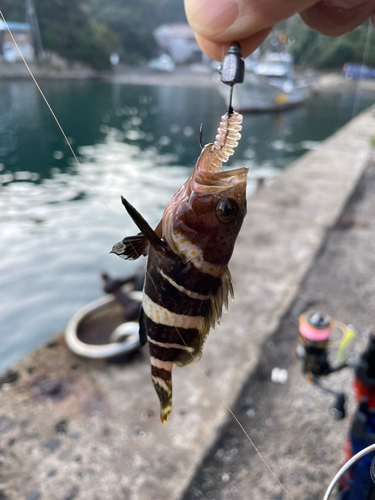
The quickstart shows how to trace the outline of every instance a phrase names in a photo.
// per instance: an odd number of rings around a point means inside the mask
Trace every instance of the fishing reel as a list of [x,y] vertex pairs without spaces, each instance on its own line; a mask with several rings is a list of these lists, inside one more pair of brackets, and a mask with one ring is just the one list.
[[345,402],[346,398],[343,392],[332,390],[321,382],[320,377],[328,375],[349,366],[348,362],[342,362],[336,365],[331,364],[329,358],[329,348],[331,341],[331,335],[334,328],[338,328],[343,332],[343,337],[340,346],[344,346],[348,341],[348,336],[352,337],[354,332],[353,327],[345,325],[336,321],[326,313],[316,310],[310,310],[301,314],[299,318],[299,331],[298,344],[296,350],[297,355],[302,362],[302,369],[306,379],[324,392],[331,394],[335,396],[335,400],[330,410],[335,419],[339,420],[345,418],[346,414],[345,407]]
[[309,380],[313,375],[315,377],[328,374],[331,368],[328,358],[328,349],[329,341],[333,326],[333,319],[326,314],[319,311],[312,310],[301,314],[299,318],[299,330],[300,334],[298,338],[299,343],[297,349],[297,355],[303,362],[303,372]]

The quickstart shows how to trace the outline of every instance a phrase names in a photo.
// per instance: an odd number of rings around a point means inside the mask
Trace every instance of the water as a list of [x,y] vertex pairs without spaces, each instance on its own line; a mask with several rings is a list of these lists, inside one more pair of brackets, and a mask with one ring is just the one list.
[[[0,82],[0,297],[0,372],[41,342],[47,340],[63,327],[78,308],[102,294],[100,272],[105,271],[117,276],[127,275],[138,263],[128,263],[109,253],[114,243],[137,231],[121,204],[119,195],[125,195],[152,225],[157,224],[170,197],[189,174],[199,153],[198,138],[199,125],[203,123],[203,143],[212,141],[225,107],[221,97],[211,89],[139,86],[125,86],[87,82],[43,82],[42,87],[81,161],[81,168],[77,167],[53,119],[32,82],[26,81]],[[256,177],[260,176],[270,179],[308,149],[314,147],[351,118],[355,96],[353,92],[338,94],[317,94],[302,107],[282,114],[249,115],[244,118],[243,137],[230,166],[249,166],[249,196],[254,189]],[[362,97],[359,103],[359,111],[372,103],[371,98]]]

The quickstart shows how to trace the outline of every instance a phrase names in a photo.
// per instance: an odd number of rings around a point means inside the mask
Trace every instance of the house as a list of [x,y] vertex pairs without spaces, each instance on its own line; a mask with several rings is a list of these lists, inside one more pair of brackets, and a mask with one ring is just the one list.
[[[23,56],[27,61],[31,61],[34,59],[35,55],[33,44],[31,29],[28,23],[8,22],[9,28]],[[10,35],[6,24],[0,20],[0,60],[4,60],[8,62],[15,62],[22,59]]]
[[207,59],[202,52],[197,43],[192,28],[186,23],[176,23],[174,24],[162,25],[156,28],[153,32],[155,38],[161,51],[170,55],[176,64],[190,63],[194,62],[196,63],[205,62]]

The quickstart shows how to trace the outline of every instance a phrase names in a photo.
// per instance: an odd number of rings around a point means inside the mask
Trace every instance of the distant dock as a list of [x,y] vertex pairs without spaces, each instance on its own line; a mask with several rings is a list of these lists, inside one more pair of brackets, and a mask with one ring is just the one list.
[[[79,65],[60,69],[50,66],[31,63],[30,67],[36,79],[69,80],[86,80],[91,79],[108,81],[114,83],[126,85],[148,85],[202,87],[213,87],[212,75],[214,70],[205,65],[198,64],[187,66],[177,66],[174,72],[157,72],[145,67],[131,67],[119,66],[113,71],[96,71]],[[359,89],[363,92],[375,93],[375,79],[363,80],[348,80],[339,72],[317,72],[308,78],[311,84],[312,90],[321,91],[338,91],[348,89]],[[30,78],[30,74],[24,64],[20,62],[10,64],[2,62],[0,66],[0,79],[17,79]]]

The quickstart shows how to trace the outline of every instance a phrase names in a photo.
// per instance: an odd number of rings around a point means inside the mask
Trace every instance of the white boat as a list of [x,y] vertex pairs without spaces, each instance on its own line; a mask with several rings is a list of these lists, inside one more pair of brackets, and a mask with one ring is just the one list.
[[[308,85],[299,85],[295,78],[293,60],[291,54],[284,52],[268,52],[256,62],[254,59],[249,58],[245,60],[245,79],[243,84],[235,86],[233,93],[233,107],[236,111],[243,112],[278,111],[287,109],[301,104],[308,96]],[[220,83],[217,88],[228,103],[229,95],[229,87]]]
[[175,68],[175,64],[172,58],[167,54],[162,54],[159,58],[150,60],[148,64],[148,68],[154,71],[165,72],[170,73],[174,72]]

